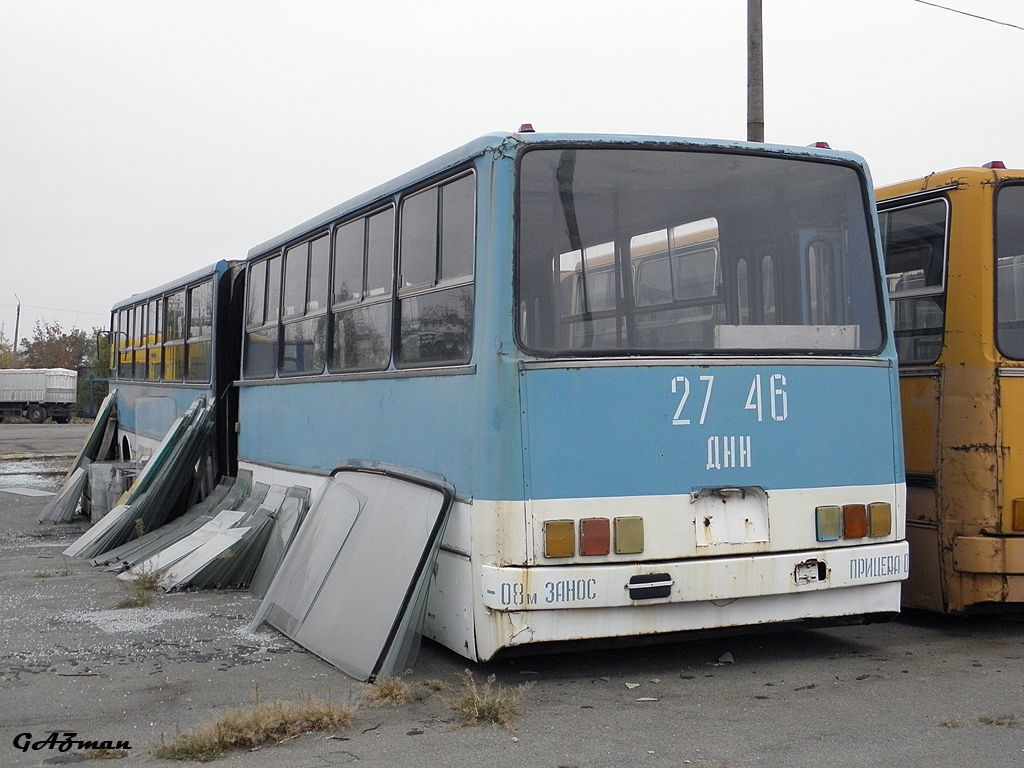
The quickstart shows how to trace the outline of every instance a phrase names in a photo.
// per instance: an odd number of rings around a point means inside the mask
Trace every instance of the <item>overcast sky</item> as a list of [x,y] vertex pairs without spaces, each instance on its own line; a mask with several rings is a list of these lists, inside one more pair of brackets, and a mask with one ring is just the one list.
[[[508,3],[479,0],[190,0],[0,0],[0,330],[13,337],[17,299],[21,301],[20,338],[30,337],[37,320],[57,321],[66,329],[105,326],[111,304],[216,261],[244,257],[249,248],[365,190],[484,133],[513,130],[526,121],[542,131],[609,132],[735,139],[746,137],[746,0],[554,0]],[[1024,167],[1024,30],[951,12],[913,0],[763,0],[766,141],[802,145],[821,140],[866,157],[877,185],[999,158],[1010,167]],[[1024,28],[1023,0],[935,0],[965,12]]]

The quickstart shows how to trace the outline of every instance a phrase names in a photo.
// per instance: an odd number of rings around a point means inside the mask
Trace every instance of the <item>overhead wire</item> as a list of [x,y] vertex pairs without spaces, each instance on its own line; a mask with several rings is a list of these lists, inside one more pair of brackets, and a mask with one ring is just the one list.
[[999,25],[1005,26],[1024,31],[1024,27],[1007,22],[1005,22],[954,8],[942,5],[926,0],[912,0],[915,2],[956,13],[980,20]]

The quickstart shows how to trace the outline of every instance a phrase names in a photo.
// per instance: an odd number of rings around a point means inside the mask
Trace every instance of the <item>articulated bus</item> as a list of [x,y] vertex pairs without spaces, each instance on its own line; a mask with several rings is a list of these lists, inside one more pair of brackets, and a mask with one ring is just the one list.
[[217,404],[213,469],[216,475],[235,475],[237,450],[235,432],[237,393],[233,383],[238,379],[242,288],[234,283],[243,276],[236,263],[221,261],[170,283],[119,302],[111,310],[111,389],[115,388],[118,420],[118,455],[125,460],[148,457],[172,425],[200,395]]
[[980,168],[958,168],[876,190],[899,364],[908,500],[907,538],[911,549],[911,573],[904,589],[904,606],[950,613],[1024,609],[1024,171],[1004,169],[1001,162]]
[[381,462],[441,474],[457,491],[427,599],[425,635],[475,661],[531,644],[592,639],[608,642],[684,632],[807,622],[849,623],[891,617],[899,610],[901,581],[907,576],[904,474],[895,347],[889,325],[873,194],[865,165],[854,155],[822,149],[665,138],[521,132],[483,137],[252,248],[244,266],[245,300],[238,410],[238,463],[260,481],[319,489],[342,460]]

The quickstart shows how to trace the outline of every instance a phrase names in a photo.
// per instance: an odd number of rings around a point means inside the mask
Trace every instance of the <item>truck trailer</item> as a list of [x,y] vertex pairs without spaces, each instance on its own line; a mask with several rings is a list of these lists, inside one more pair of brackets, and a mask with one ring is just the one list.
[[58,423],[66,423],[70,420],[77,397],[77,372],[69,369],[52,368],[48,369],[0,369],[0,422],[6,417],[23,417],[34,423],[43,423],[48,417]]

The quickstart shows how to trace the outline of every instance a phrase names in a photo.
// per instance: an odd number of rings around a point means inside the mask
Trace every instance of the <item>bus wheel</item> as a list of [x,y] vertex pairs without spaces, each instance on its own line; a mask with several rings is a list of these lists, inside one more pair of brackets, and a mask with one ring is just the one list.
[[27,411],[27,417],[30,422],[36,424],[42,423],[46,418],[46,409],[42,406],[37,405],[33,406],[30,406]]

